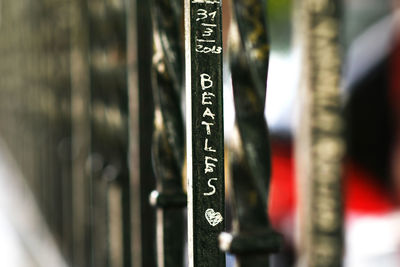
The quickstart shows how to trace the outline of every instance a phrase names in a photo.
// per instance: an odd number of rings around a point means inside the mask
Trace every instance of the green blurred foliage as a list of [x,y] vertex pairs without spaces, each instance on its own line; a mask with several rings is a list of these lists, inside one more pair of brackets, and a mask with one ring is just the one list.
[[290,49],[291,42],[292,24],[292,0],[269,0],[267,9],[268,15],[268,20],[272,50],[285,53]]

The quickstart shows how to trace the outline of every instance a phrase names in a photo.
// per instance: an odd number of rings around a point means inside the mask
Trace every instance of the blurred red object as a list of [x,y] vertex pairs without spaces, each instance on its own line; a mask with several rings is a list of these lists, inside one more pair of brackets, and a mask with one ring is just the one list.
[[[345,163],[343,180],[344,208],[345,216],[352,213],[362,215],[376,215],[388,213],[395,209],[396,204],[392,196],[378,181],[376,177],[366,171],[361,167],[350,161]],[[296,184],[294,177],[295,170],[293,154],[293,149],[291,144],[274,143],[272,149],[272,177],[270,195],[270,205],[269,210],[272,222],[275,226],[279,226],[288,216],[292,216],[295,211],[297,199]]]

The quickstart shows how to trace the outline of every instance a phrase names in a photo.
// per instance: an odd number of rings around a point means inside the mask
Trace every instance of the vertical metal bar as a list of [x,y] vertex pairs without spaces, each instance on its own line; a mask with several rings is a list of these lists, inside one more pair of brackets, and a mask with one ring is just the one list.
[[271,166],[269,135],[266,121],[264,115],[269,57],[269,42],[267,34],[266,17],[266,0],[234,0],[232,4],[233,12],[233,18],[230,35],[230,67],[232,75],[232,81],[236,114],[235,134],[232,141],[232,147],[230,151],[230,159],[233,212],[234,218],[232,234],[223,233],[220,237],[220,245],[222,249],[236,255],[237,266],[246,267],[254,267],[269,266],[269,254],[275,252],[280,248],[282,241],[282,236],[272,230],[267,213]]
[[72,200],[72,237],[73,255],[71,261],[73,266],[80,267],[89,266],[89,260],[90,250],[89,248],[90,232],[87,227],[89,223],[90,183],[90,178],[86,166],[90,153],[90,100],[89,55],[88,24],[86,2],[85,0],[72,0],[71,5],[71,103],[72,129],[72,141],[71,145],[72,155]]
[[314,1],[309,0],[302,2],[302,9],[304,21],[305,38],[305,79],[304,98],[308,101],[303,104],[305,121],[301,124],[304,128],[299,132],[302,134],[298,152],[303,162],[298,162],[304,166],[300,175],[305,184],[301,197],[310,199],[304,202],[307,206],[302,216],[304,229],[300,229],[310,236],[301,236],[304,246],[301,257],[302,265],[319,267],[326,266],[341,266],[343,253],[343,224],[341,184],[341,163],[345,147],[342,135],[342,120],[340,112],[340,92],[339,87],[341,62],[340,57],[339,34],[339,22],[340,0],[328,0]]
[[137,14],[138,16],[137,7],[138,3],[143,1],[129,0],[127,3],[127,64],[129,108],[129,157],[130,179],[130,194],[129,199],[131,207],[131,245],[132,265],[135,267],[142,267],[142,229],[141,198],[141,182],[140,175],[142,171],[140,167],[141,160],[140,153],[140,118],[139,81],[138,43],[139,43],[137,28]]
[[184,238],[184,218],[183,209],[186,205],[186,195],[183,190],[182,181],[182,170],[184,157],[183,122],[181,108],[181,103],[183,64],[180,28],[182,15],[182,5],[180,0],[153,0],[152,4],[153,34],[154,51],[153,58],[153,93],[155,108],[153,143],[152,151],[154,172],[157,179],[157,190],[151,194],[151,203],[157,207],[157,258],[159,267],[176,267],[183,266]]
[[154,176],[151,161],[151,148],[153,125],[148,122],[153,121],[154,115],[154,109],[151,86],[151,66],[152,44],[152,35],[148,34],[151,30],[150,1],[130,0],[127,3],[127,57],[129,97],[130,161],[130,180],[131,228],[132,236],[131,245],[132,263],[134,267],[156,267],[155,244],[155,212],[150,206],[148,199],[149,195],[155,186]]
[[106,52],[101,49],[105,46],[102,42],[107,31],[104,33],[107,24],[106,15],[106,6],[105,1],[97,0],[91,1],[87,0],[89,24],[89,45],[90,49],[89,53],[90,79],[91,123],[91,140],[90,169],[91,178],[90,197],[90,225],[91,237],[90,244],[91,248],[90,259],[90,266],[93,267],[97,266],[110,267],[109,246],[108,224],[107,215],[108,215],[107,194],[108,185],[106,180],[102,176],[103,169],[107,163],[106,155],[104,155],[106,148],[103,147],[105,137],[107,132],[104,128],[104,119],[102,115],[106,107],[103,102],[101,91],[106,91],[108,87],[98,80],[101,79],[106,80],[103,75],[105,71],[101,69],[101,64],[99,71],[96,67],[96,59],[100,58],[94,53],[100,51],[106,54]]
[[222,81],[222,4],[220,0],[185,0],[186,82],[186,89],[187,151],[188,159],[187,163],[188,193],[189,197],[188,208],[188,231],[189,267],[207,266],[220,267],[225,266],[225,256],[218,246],[218,236],[225,228],[224,213],[224,151]]
[[123,217],[124,219],[123,213],[124,211],[122,203],[122,195],[123,193],[120,187],[120,184],[114,182],[109,184],[108,189],[108,211],[109,234],[110,238],[109,239],[110,261],[110,267],[117,267],[130,266],[124,262],[124,249],[123,234],[124,236]]
[[[126,22],[124,0],[112,1],[93,0],[88,2],[90,27],[90,44],[91,114],[91,146],[92,198],[92,266],[111,266],[130,265],[130,236],[128,231],[130,227],[130,211],[128,198],[129,192],[129,178],[127,162],[128,150],[128,114],[126,62]],[[111,218],[115,212],[121,216]],[[124,251],[118,251],[118,247],[123,247]]]

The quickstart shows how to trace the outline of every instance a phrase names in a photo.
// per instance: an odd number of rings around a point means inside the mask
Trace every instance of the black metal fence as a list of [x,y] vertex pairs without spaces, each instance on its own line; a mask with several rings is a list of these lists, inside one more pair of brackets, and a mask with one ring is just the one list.
[[[22,1],[0,1],[0,122],[1,136],[7,143],[37,201],[62,254],[70,266],[83,267],[121,266],[148,267],[217,267],[226,266],[226,253],[234,255],[238,266],[247,267],[269,266],[271,254],[278,252],[286,246],[282,235],[273,230],[268,212],[271,171],[271,147],[268,126],[264,115],[270,52],[267,0],[151,0],[48,0]],[[339,92],[341,58],[339,49],[340,3],[335,0],[305,0],[297,5],[304,56],[301,117],[302,125],[296,140],[301,184],[301,239],[297,257],[304,266],[341,266],[343,258],[341,176],[341,162],[344,152]],[[229,66],[234,97],[235,125],[231,140],[224,141],[223,108],[223,66]],[[223,21],[229,21],[229,31],[221,26]],[[285,188],[278,188],[279,194],[285,194]]]

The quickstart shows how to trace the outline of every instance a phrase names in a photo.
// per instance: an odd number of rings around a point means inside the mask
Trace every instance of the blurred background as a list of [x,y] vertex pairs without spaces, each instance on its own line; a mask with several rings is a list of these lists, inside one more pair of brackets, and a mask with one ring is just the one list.
[[[151,28],[148,2],[132,9],[133,0],[0,0],[0,266],[16,267],[67,266],[132,266],[138,253],[142,254],[142,266],[155,267],[154,210],[148,205],[148,195],[156,187],[150,157],[153,111],[150,82],[151,48]],[[399,27],[398,2],[389,0],[343,0],[341,21],[342,73],[341,90],[347,149],[344,165],[345,258],[344,267],[400,266],[400,215],[399,211],[400,175],[400,149],[398,125],[400,112],[400,48],[397,36]],[[298,109],[299,87],[303,63],[299,44],[302,37],[296,21],[300,20],[295,0],[270,0],[268,9],[270,37],[272,43],[266,107],[266,115],[271,132],[273,172],[269,210],[274,227],[285,235],[285,250],[271,260],[275,266],[296,266],[296,228],[298,199],[294,157],[294,138],[301,114]],[[229,72],[226,68],[224,95],[226,143],[233,137],[234,112]],[[142,51],[136,56],[141,68],[129,65],[129,56],[132,50]],[[129,100],[141,102],[139,115],[129,111]],[[143,236],[142,252],[138,247],[137,236]],[[140,168],[142,178],[140,185],[135,183]],[[138,226],[139,214],[147,223]],[[136,161],[135,154],[148,160]],[[235,261],[228,254],[228,265]],[[128,38],[133,31],[138,39]],[[138,85],[141,92],[132,96]]]

